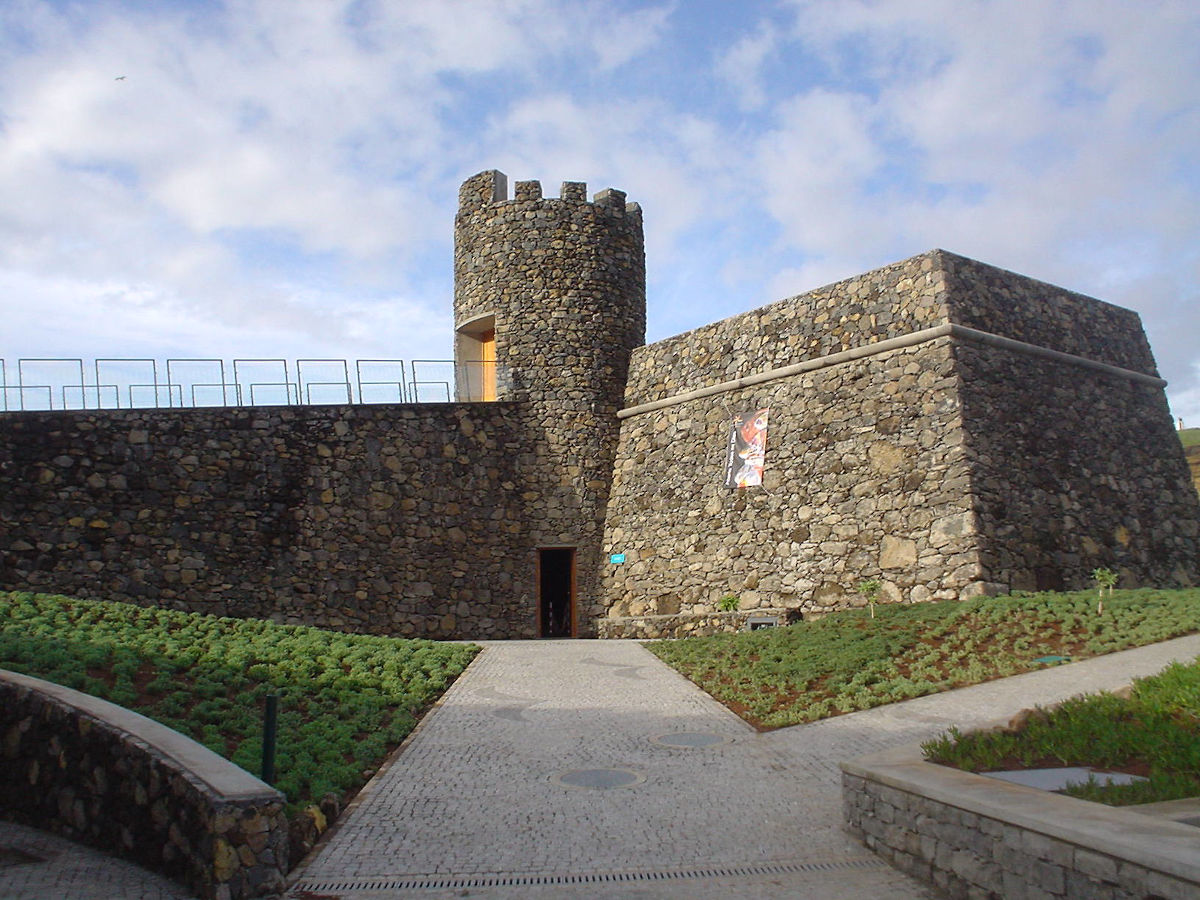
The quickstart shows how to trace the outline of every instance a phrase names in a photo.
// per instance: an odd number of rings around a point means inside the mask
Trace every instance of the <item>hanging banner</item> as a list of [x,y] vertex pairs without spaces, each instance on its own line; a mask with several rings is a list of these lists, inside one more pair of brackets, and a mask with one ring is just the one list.
[[763,477],[769,408],[763,408],[736,416],[732,419],[729,436],[725,477],[726,487],[739,488],[762,485]]

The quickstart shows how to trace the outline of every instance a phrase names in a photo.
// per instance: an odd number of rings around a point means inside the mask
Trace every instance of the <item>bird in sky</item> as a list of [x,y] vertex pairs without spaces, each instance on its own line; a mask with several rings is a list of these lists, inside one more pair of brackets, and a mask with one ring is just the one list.
[[118,81],[127,79],[125,75],[121,75],[116,77],[115,80],[119,80]]

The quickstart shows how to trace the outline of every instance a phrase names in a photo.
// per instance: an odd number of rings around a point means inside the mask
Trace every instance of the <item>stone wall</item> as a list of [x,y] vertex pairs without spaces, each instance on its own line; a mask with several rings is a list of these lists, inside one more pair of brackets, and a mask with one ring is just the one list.
[[954,254],[939,250],[931,254],[942,274],[946,291],[948,320],[960,325],[1150,375],[1157,375],[1153,357],[1138,315],[1132,311],[1052,285]]
[[1200,583],[1200,508],[1161,388],[1067,363],[967,341],[955,345],[968,459],[977,513],[982,577],[994,591],[1083,589],[1092,585],[1092,570],[1107,567],[1121,574],[1121,586],[1186,586]]
[[[518,182],[510,199],[504,174],[488,170],[463,183],[455,226],[455,320],[460,368],[480,368],[486,346],[498,369],[498,403],[8,414],[0,417],[0,588],[49,591],[402,636],[490,638],[538,636],[541,550],[572,548],[575,598],[570,634],[644,634],[641,617],[681,617],[668,631],[708,628],[721,598],[736,595],[743,611],[770,608],[815,615],[859,601],[854,588],[864,579],[880,579],[883,602],[911,602],[1025,588],[1084,586],[1094,567],[1119,568],[1126,586],[1200,583],[1200,513],[1137,314],[938,249],[645,347],[645,273],[641,209],[610,188],[587,200],[585,184],[567,183],[550,199],[536,181]],[[723,486],[728,429],[733,415],[770,407],[765,485],[742,491]]]
[[746,611],[719,611],[708,614],[650,615],[623,617],[605,617],[597,621],[597,638],[610,638],[652,640],[704,636],[727,632],[749,630],[751,619],[771,627],[785,625],[796,615],[794,611],[779,609],[757,609]]
[[[859,602],[855,589],[861,580],[875,577],[883,582],[882,601],[910,601],[963,596],[981,576],[950,340],[942,339],[632,416],[624,421],[606,528],[605,554],[625,554],[624,563],[605,565],[605,591],[611,618],[672,615],[712,616],[724,596],[737,595],[742,609],[777,608],[817,614]],[[723,476],[730,419],[736,412],[770,407],[764,486],[739,489],[726,488]]]
[[139,715],[93,697],[28,676],[0,671],[0,728],[5,776],[0,781],[0,807],[8,817],[124,857],[183,883],[203,897],[219,900],[275,895],[283,889],[288,865],[288,832],[283,795],[189,739]]
[[[908,602],[1015,590],[1085,588],[1097,566],[1118,569],[1126,586],[1200,583],[1200,513],[1145,336],[1136,313],[942,251],[935,251],[639,349],[633,355],[605,536],[605,554],[625,554],[622,564],[602,563],[607,614],[601,633],[644,633],[630,618],[672,616],[708,620],[722,597],[737,595],[744,610],[770,606],[816,614],[859,602],[854,589],[864,578],[882,581],[881,600]],[[736,490],[725,487],[722,476],[729,421],[736,413],[770,407],[764,487]]]
[[843,807],[847,830],[890,864],[953,898],[1133,900],[1190,900],[1200,894],[1200,869],[1195,856],[1195,826],[1142,814],[1128,807],[1113,808],[922,762],[919,748],[907,746],[843,764]]
[[0,586],[367,632],[420,637],[532,637],[534,633],[534,554],[528,537],[528,507],[540,481],[532,427],[520,405],[500,403],[405,406],[307,407],[8,414],[0,418]]
[[919,331],[947,321],[945,274],[940,267],[940,251],[934,251],[681,334],[634,351],[625,398],[627,408],[749,375]]

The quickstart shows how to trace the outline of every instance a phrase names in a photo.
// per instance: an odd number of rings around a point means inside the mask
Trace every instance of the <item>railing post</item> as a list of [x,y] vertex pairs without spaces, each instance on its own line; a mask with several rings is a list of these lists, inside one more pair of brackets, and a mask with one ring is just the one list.
[[278,707],[278,694],[269,694],[266,698],[263,722],[261,781],[273,786],[275,778],[275,759]]

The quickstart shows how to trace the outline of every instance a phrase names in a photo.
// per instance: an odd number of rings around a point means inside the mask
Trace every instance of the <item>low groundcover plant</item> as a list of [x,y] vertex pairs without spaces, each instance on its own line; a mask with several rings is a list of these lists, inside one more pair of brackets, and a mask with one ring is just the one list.
[[79,689],[135,710],[197,740],[256,775],[261,761],[262,710],[268,693],[279,696],[277,786],[286,794],[292,813],[330,792],[343,796],[356,791],[479,650],[476,646],[349,634],[259,620],[230,619],[112,602],[87,601],[49,595],[0,592],[0,667]]
[[1106,692],[1074,698],[1050,710],[1039,710],[1025,718],[1021,727],[962,733],[955,729],[921,746],[928,760],[975,772],[1023,768],[1083,766],[1110,771],[1125,771],[1144,776],[1149,780],[1128,785],[1108,785],[1094,780],[1065,789],[1070,795],[1118,806],[1200,796],[1200,660],[1187,665],[1174,663],[1157,676],[1136,680],[1127,697]]
[[751,723],[765,729],[792,725],[1041,668],[1056,656],[1079,659],[1148,644],[1200,630],[1200,590],[1145,590],[1114,591],[1099,615],[1096,611],[1093,591],[1029,594],[921,604],[877,604],[874,621],[865,609],[839,611],[814,621],[803,621],[781,628],[650,643],[647,648]]

